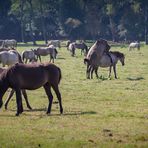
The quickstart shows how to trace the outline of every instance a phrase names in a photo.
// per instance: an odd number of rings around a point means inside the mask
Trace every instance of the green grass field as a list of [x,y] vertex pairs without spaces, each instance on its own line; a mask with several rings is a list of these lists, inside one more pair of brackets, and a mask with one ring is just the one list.
[[[86,65],[83,64],[83,56],[81,56],[79,50],[76,51],[76,57],[71,57],[66,48],[62,47],[59,51],[58,59],[54,62],[62,69],[62,79],[60,85],[60,89],[62,96],[64,114],[60,115],[58,103],[54,103],[51,111],[51,115],[46,115],[46,111],[48,103],[48,100],[43,88],[32,91],[27,91],[30,103],[33,108],[32,112],[28,110],[23,99],[24,111],[19,117],[15,117],[16,109],[15,95],[11,101],[6,111],[3,106],[0,112],[0,148],[20,148],[24,147],[33,148],[39,147],[68,148],[77,148],[81,147],[88,148],[94,147],[105,148],[127,147],[133,148],[138,147],[148,147],[148,46],[142,46],[140,51],[134,50],[129,52],[127,47],[122,48],[120,47],[112,47],[111,51],[122,51],[126,56],[124,68],[119,62],[117,66],[117,73],[118,79],[114,79],[114,75],[112,73],[112,78],[108,80],[108,69],[100,69],[99,74],[103,79],[99,79],[95,78],[91,80],[87,79],[85,73],[86,69]],[[17,49],[21,52],[25,49],[29,49],[32,47],[20,45]],[[48,61],[49,57],[44,57],[42,61]],[[58,101],[54,93],[54,102]],[[4,101],[7,97],[7,93],[3,99]]]

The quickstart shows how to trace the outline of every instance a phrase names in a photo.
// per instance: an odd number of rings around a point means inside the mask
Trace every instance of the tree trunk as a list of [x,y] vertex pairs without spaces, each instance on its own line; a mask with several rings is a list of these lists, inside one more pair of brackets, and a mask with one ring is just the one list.
[[24,31],[24,26],[23,13],[24,4],[24,0],[20,0],[20,10],[21,20],[20,18],[21,24],[21,41],[24,42],[25,42]]
[[145,44],[148,45],[148,26],[147,28],[148,20],[148,15],[147,17],[148,13],[148,7],[146,5],[145,8]]
[[30,18],[29,22],[30,34],[33,44],[34,45],[36,45],[36,43],[33,33],[32,25],[33,15],[34,14],[33,11],[32,0],[27,0],[30,6]]
[[111,16],[109,16],[110,26],[112,37],[112,41],[116,41],[117,37],[116,39],[116,31],[114,22]]
[[42,28],[42,32],[45,43],[46,45],[48,43],[47,39],[46,30],[45,21],[43,13],[43,6],[41,0],[40,2],[40,6],[41,18]]

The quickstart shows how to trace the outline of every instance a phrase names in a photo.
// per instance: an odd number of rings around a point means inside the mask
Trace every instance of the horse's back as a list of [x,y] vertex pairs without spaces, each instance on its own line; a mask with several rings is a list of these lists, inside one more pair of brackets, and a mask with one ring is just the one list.
[[59,72],[59,68],[55,65],[50,63],[40,64],[35,63],[33,64],[22,64],[18,63],[14,65],[9,69],[11,76],[13,82],[15,79],[15,83],[19,83],[17,84],[23,89],[29,89],[31,90],[36,89],[46,84],[47,83],[56,84],[54,83],[58,84],[60,75]]

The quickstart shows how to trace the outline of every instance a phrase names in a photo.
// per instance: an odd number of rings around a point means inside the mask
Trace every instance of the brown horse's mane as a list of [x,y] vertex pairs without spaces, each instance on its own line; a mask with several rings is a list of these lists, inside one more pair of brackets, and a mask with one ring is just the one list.
[[110,53],[115,55],[119,58],[125,57],[126,56],[122,53],[118,51],[110,51]]

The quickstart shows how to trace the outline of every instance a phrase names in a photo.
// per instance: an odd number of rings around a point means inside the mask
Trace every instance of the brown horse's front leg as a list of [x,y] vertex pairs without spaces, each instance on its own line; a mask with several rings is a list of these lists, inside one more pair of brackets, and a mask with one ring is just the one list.
[[22,93],[26,102],[27,107],[31,110],[32,110],[32,108],[29,103],[27,95],[26,90],[24,90],[23,88]]
[[18,115],[21,114],[23,111],[22,98],[21,94],[21,90],[19,89],[15,89],[16,95],[17,111],[16,116],[20,116]]
[[9,94],[6,100],[5,104],[5,108],[7,111],[7,107],[9,102],[15,91],[12,89]]
[[47,114],[50,114],[53,100],[53,96],[51,92],[51,85],[50,87],[49,83],[46,83],[44,86],[45,91],[48,97],[49,103],[47,111]]
[[109,77],[108,75],[109,79],[111,76],[111,72],[112,66],[110,66],[109,71]]

